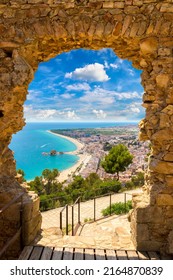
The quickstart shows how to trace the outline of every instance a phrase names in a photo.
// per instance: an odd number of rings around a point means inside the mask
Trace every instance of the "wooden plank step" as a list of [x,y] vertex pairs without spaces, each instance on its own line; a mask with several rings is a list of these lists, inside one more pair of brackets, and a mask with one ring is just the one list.
[[32,260],[39,260],[41,258],[42,252],[44,247],[40,246],[37,246],[36,248],[35,246],[31,254],[29,259]]
[[50,260],[53,252],[53,247],[44,247],[41,258],[41,260]]
[[94,249],[85,249],[85,260],[94,260],[95,259],[94,256]]
[[74,260],[83,260],[84,258],[84,249],[80,248],[75,248],[74,256]]
[[19,260],[28,260],[34,247],[35,246],[25,246],[22,252],[19,257]]
[[95,249],[95,254],[96,260],[105,260],[106,258],[105,257],[105,253],[103,249]]
[[117,259],[116,255],[115,250],[106,250],[106,256],[107,260],[117,260]]
[[149,251],[148,254],[150,259],[153,260],[160,260],[160,257],[157,252],[151,251]]
[[137,254],[138,252],[139,260],[149,260],[149,256],[148,256],[147,252],[143,251],[138,251]]
[[94,249],[72,248],[54,247],[34,246],[25,246],[22,252],[19,257],[19,260],[51,260],[49,259],[56,260],[85,260],[121,260],[160,260],[160,256],[158,252],[150,251],[121,250],[99,249]]
[[63,252],[63,248],[61,247],[62,248],[55,247],[53,252],[52,259],[53,260],[62,260]]
[[128,250],[127,253],[128,259],[131,260],[139,260],[139,258],[137,252],[135,251]]
[[73,258],[73,248],[65,248],[64,251],[63,256],[63,260],[72,260]]
[[117,259],[120,260],[126,260],[129,258],[127,256],[126,251],[124,251],[120,250],[122,251],[118,250],[116,251]]

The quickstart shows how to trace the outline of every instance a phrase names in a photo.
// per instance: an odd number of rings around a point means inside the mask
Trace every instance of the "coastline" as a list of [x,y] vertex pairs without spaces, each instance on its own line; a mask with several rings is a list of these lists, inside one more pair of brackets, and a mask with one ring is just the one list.
[[86,153],[79,153],[85,146],[84,144],[75,139],[68,136],[66,136],[52,132],[48,130],[46,131],[48,132],[59,137],[61,137],[68,140],[73,143],[74,143],[77,148],[75,151],[67,152],[65,153],[76,155],[80,158],[79,159],[76,163],[76,164],[71,167],[66,169],[62,171],[60,171],[60,175],[57,177],[57,181],[62,182],[66,180],[71,176],[75,174],[76,175],[78,175],[78,168],[81,167],[80,170],[85,167],[86,163],[87,164],[91,157],[92,156]]

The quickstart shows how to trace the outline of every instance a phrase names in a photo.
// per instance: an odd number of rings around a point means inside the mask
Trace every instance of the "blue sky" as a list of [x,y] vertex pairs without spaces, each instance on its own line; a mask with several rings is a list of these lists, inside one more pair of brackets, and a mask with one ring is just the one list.
[[67,122],[72,121],[76,122],[89,121],[115,122],[138,121],[144,117],[144,110],[141,105],[142,102],[143,88],[140,83],[141,79],[140,77],[141,71],[134,69],[129,61],[119,59],[115,54],[112,49],[102,49],[98,51],[90,50],[81,49],[71,51],[67,53],[63,53],[52,59],[47,62],[40,63],[38,69],[35,73],[34,79],[29,86],[27,100],[25,103],[24,110],[26,121],[31,122],[35,121],[40,122]]

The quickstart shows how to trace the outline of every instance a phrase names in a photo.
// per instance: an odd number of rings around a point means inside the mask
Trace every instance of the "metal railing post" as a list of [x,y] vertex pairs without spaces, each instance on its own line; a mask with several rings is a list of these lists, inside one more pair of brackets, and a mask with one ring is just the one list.
[[111,202],[112,204],[111,199],[112,194],[110,192],[110,217],[112,213],[111,212]]
[[94,198],[94,222],[96,219],[96,198]]
[[62,231],[62,212],[60,212],[60,228]]
[[80,199],[79,197],[78,206],[78,222],[80,225]]
[[126,209],[127,208],[126,205],[126,193],[124,193],[124,200],[125,208],[125,212],[127,212]]
[[66,235],[68,235],[68,204],[66,207]]
[[72,207],[72,236],[74,236],[74,204]]

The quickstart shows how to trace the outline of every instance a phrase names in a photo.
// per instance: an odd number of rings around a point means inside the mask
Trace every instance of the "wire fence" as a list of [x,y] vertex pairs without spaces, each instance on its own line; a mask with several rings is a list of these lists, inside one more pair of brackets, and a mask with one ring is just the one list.
[[[108,217],[114,214],[112,209],[112,205],[119,202],[124,203],[125,210],[129,200],[131,200],[132,194],[128,193],[115,193],[111,192],[106,194],[95,197],[87,201],[83,202],[81,197],[78,197],[74,204],[67,204],[60,208],[54,209],[50,211],[43,213],[43,228],[46,224],[46,219],[49,226],[56,226],[60,228],[64,234],[68,235],[69,234],[75,235],[76,229],[81,223],[96,221],[105,217],[102,212],[103,209],[108,208],[109,210]],[[49,218],[52,221],[48,221]]]

